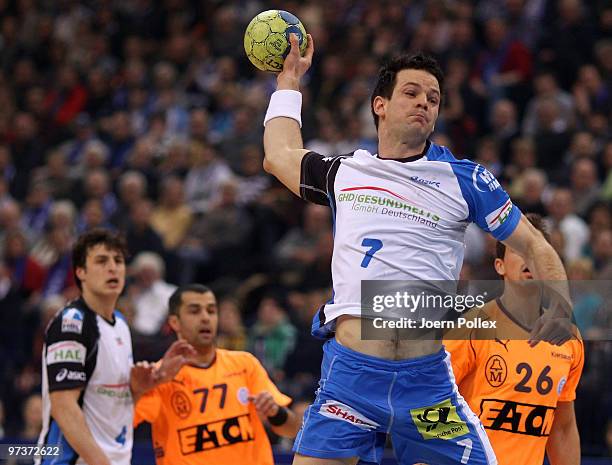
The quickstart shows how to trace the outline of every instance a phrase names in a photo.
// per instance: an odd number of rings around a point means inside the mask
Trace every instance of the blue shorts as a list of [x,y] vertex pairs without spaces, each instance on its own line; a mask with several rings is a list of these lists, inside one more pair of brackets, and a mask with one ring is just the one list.
[[332,338],[325,343],[321,378],[315,401],[305,412],[303,424],[295,440],[293,451],[302,455],[320,458],[340,458],[359,457],[361,464],[376,464],[381,461],[386,438],[390,434],[395,454],[400,464],[409,465],[420,462],[433,465],[496,465],[497,461],[481,423],[458,392],[451,367],[449,354],[443,349],[439,353],[403,361],[391,361],[359,353],[345,347]]

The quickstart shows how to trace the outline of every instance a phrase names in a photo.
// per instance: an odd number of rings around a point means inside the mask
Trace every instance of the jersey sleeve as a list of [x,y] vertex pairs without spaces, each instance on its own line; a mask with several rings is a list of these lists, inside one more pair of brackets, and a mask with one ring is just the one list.
[[453,169],[458,180],[462,195],[468,206],[469,212],[468,220],[475,223],[486,232],[490,233],[498,240],[504,240],[514,231],[518,224],[521,216],[519,208],[513,204],[510,198],[493,174],[481,165],[465,160],[453,164]]
[[257,395],[262,392],[267,391],[272,395],[276,403],[282,406],[287,406],[292,403],[292,398],[280,392],[274,383],[270,379],[265,369],[256,357],[251,354],[246,354],[247,360],[249,365],[249,390],[252,395]]
[[86,386],[94,370],[96,361],[99,333],[95,317],[77,308],[72,307],[63,310],[57,314],[48,327],[45,336],[45,348],[42,361],[46,367],[47,379],[49,387],[49,392],[82,388]]
[[329,205],[329,184],[328,186],[329,175],[335,163],[339,163],[340,157],[325,157],[322,155],[311,151],[304,155],[301,162],[300,189],[300,196],[305,200],[322,205]]
[[573,401],[576,397],[576,391],[582,372],[584,364],[584,347],[581,340],[573,340],[568,343],[573,344],[574,348],[573,352],[574,358],[566,381],[557,400],[565,402]]
[[161,408],[161,395],[159,388],[155,388],[143,395],[136,404],[134,411],[134,418],[133,423],[134,427],[145,421],[153,424],[158,418]]
[[476,367],[476,355],[473,343],[478,341],[473,341],[470,339],[464,339],[448,340],[444,339],[444,345],[451,357],[451,362],[456,384],[459,386],[464,378]]

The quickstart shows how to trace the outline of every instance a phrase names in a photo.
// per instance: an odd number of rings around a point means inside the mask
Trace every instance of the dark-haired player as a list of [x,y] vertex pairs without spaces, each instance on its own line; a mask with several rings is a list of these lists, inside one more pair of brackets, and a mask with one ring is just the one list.
[[218,309],[215,295],[204,285],[194,284],[179,287],[169,300],[169,324],[180,339],[188,342],[196,349],[197,355],[177,373],[171,382],[160,385],[142,397],[136,405],[135,425],[144,420],[151,423],[157,465],[226,464],[273,465],[272,450],[261,419],[266,419],[276,434],[294,438],[300,426],[300,418],[287,407],[292,400],[280,392],[269,378],[264,368],[251,353],[225,350],[216,348],[216,337],[218,325]]
[[[438,336],[428,340],[401,340],[397,332],[388,340],[364,340],[361,336],[361,292],[362,280],[457,281],[463,260],[465,229],[470,221],[519,252],[539,279],[566,283],[566,275],[556,252],[513,204],[494,176],[479,164],[455,158],[448,149],[430,142],[443,96],[443,75],[435,60],[423,55],[401,56],[382,67],[370,102],[378,133],[378,154],[360,150],[345,155],[327,156],[304,150],[301,133],[301,107],[300,80],[311,65],[314,48],[311,36],[304,57],[300,57],[296,35],[291,35],[291,50],[277,79],[277,91],[272,95],[264,123],[265,168],[294,193],[311,202],[331,206],[335,230],[332,261],[333,299],[318,310],[313,325],[313,334],[329,339],[325,344],[320,385],[316,399],[306,412],[304,424],[294,443],[295,464],[350,464],[379,461],[386,436],[390,433],[399,463],[459,464],[490,464],[497,463],[482,425],[458,394],[448,357]],[[563,318],[542,320],[533,334],[534,341],[549,337]],[[567,286],[561,283],[556,295],[569,303]]]
[[[500,298],[489,302],[473,316],[496,322],[496,329],[473,329],[462,339],[445,340],[446,349],[450,352],[454,374],[460,392],[483,423],[500,465],[542,465],[545,451],[551,465],[580,465],[580,444],[573,403],[584,362],[583,342],[576,339],[557,346],[544,342],[532,348],[527,341],[531,328],[542,312],[542,294],[523,258],[512,249],[497,241],[495,268],[504,281],[504,291]],[[528,219],[548,238],[539,215],[527,214]]]
[[62,456],[42,457],[42,464],[130,465],[132,445],[132,425],[134,400],[145,392],[174,375],[193,351],[186,342],[176,342],[166,353],[158,366],[145,363],[133,364],[131,336],[127,322],[115,308],[116,302],[124,287],[126,246],[122,237],[110,231],[99,229],[87,232],[80,236],[73,250],[73,264],[76,281],[82,297],[70,303],[53,318],[46,330],[43,352],[43,428],[39,440],[40,445],[62,445]]

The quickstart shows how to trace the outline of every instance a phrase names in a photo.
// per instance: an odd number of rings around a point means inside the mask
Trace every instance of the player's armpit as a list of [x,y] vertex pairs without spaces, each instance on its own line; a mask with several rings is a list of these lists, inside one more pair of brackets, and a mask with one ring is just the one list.
[[57,423],[68,442],[85,462],[91,465],[110,465],[110,462],[94,438],[86,422],[82,411],[78,403],[78,400],[81,393],[81,389],[70,389],[50,392],[51,416]]

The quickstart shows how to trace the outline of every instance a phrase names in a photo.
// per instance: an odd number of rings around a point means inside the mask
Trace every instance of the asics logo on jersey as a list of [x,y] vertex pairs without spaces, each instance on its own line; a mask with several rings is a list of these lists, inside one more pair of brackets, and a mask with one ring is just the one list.
[[84,372],[71,371],[66,369],[67,368],[62,368],[57,374],[55,378],[56,382],[61,382],[65,379],[72,381],[86,381],[86,376]]
[[349,406],[340,402],[332,400],[328,400],[320,407],[319,412],[322,415],[329,418],[345,421],[354,425],[362,429],[372,430],[381,425],[369,419]]
[[427,185],[431,185],[440,188],[440,182],[438,181],[429,180],[420,178],[417,176],[413,176],[409,178],[409,179],[420,184]]

